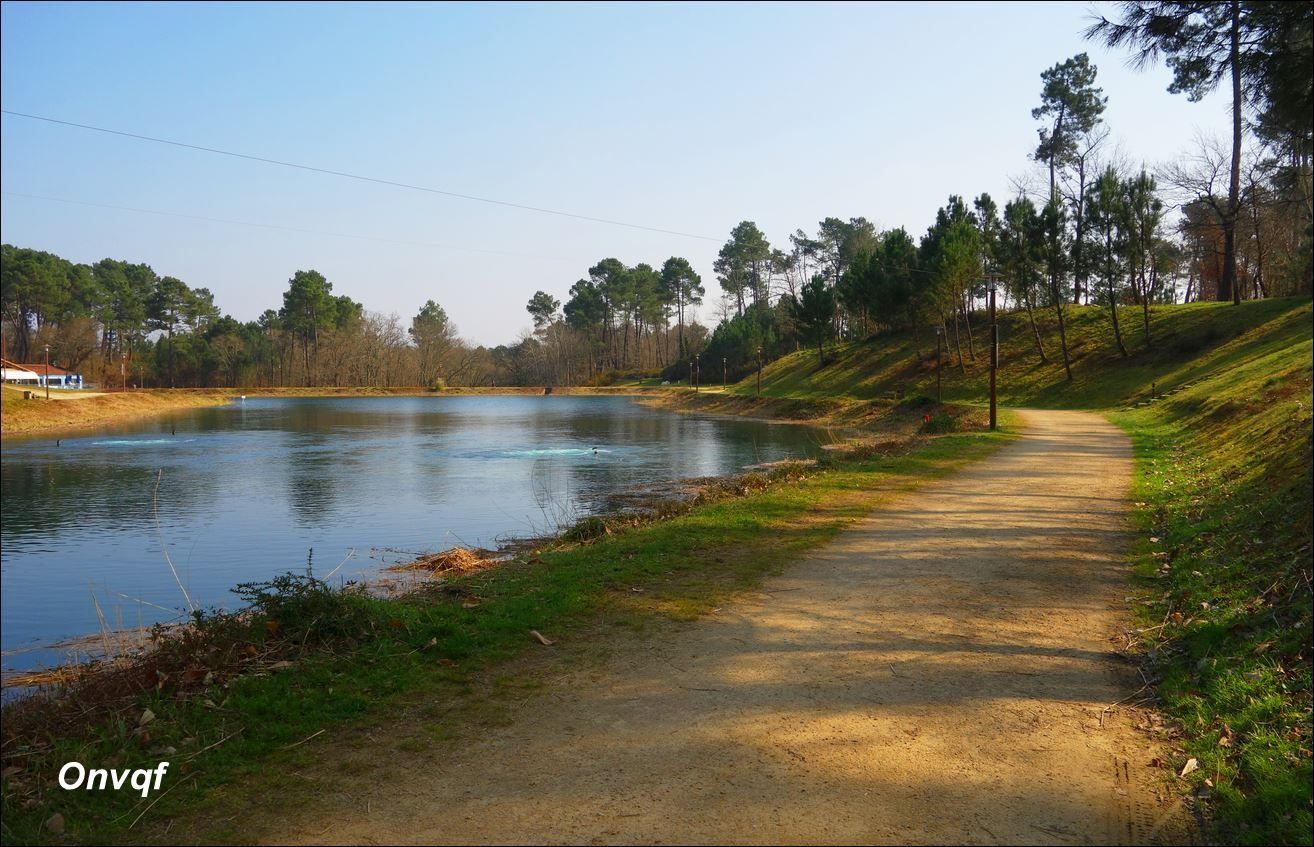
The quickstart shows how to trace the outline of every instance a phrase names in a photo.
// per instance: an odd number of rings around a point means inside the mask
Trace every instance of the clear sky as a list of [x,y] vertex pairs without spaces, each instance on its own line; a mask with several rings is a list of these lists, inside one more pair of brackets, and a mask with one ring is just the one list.
[[[219,308],[245,321],[278,306],[292,272],[313,267],[369,310],[410,318],[427,298],[442,304],[465,337],[487,345],[510,341],[530,323],[524,305],[537,288],[560,297],[603,256],[658,265],[670,255],[687,256],[716,293],[711,260],[734,224],[748,218],[782,247],[797,227],[813,232],[823,216],[858,216],[920,236],[948,195],[990,193],[1003,204],[1035,145],[1041,71],[1083,50],[1097,63],[1114,140],[1133,162],[1161,163],[1188,149],[1196,132],[1225,133],[1227,101],[1218,93],[1197,104],[1167,93],[1167,70],[1132,71],[1124,58],[1080,37],[1094,7],[1085,3],[902,3],[822,5],[68,4],[5,2],[2,9],[2,108],[378,178],[707,236],[702,240],[552,216],[219,156],[5,115],[0,120],[0,233],[5,241],[89,263],[109,256],[142,263],[213,291]],[[256,226],[130,211],[107,206],[260,224]]]

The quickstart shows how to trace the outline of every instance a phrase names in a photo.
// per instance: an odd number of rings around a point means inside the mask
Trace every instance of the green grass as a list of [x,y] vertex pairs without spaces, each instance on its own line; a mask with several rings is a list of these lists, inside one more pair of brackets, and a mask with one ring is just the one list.
[[1314,513],[1311,471],[1311,343],[1307,326],[1262,339],[1238,338],[1223,351],[1231,366],[1163,401],[1112,416],[1132,434],[1139,461],[1135,486],[1143,535],[1137,559],[1138,580],[1148,593],[1143,605],[1145,643],[1165,712],[1177,720],[1184,733],[1184,758],[1195,757],[1201,767],[1189,777],[1198,796],[1209,799],[1219,837],[1229,844],[1308,844],[1311,830],[1311,625],[1311,517]]
[[[218,682],[190,697],[148,694],[119,718],[51,736],[29,751],[6,745],[5,764],[22,768],[4,776],[2,840],[6,843],[136,841],[164,836],[166,822],[178,821],[172,837],[208,841],[244,841],[244,811],[274,795],[280,804],[294,803],[309,788],[293,774],[315,762],[315,733],[342,730],[417,708],[437,741],[497,720],[497,701],[480,701],[477,718],[459,706],[482,679],[521,690],[514,674],[498,682],[497,667],[538,648],[527,634],[536,629],[561,643],[610,626],[641,628],[653,621],[692,619],[778,570],[801,553],[828,541],[846,524],[868,513],[885,493],[909,488],[990,452],[1011,437],[1005,432],[954,434],[926,441],[908,453],[849,458],[751,495],[700,506],[679,517],[623,531],[594,544],[547,551],[453,581],[450,587],[395,601],[352,594],[322,602],[338,603],[330,613],[352,621],[348,637],[288,668]],[[124,792],[65,791],[52,784],[60,764],[73,760],[100,767],[150,767],[165,757],[175,763],[165,786],[173,786],[135,827],[131,825],[147,804]],[[68,833],[55,839],[42,825],[54,813],[63,814]],[[282,610],[284,635],[300,626],[306,606],[298,613]],[[133,731],[144,707],[157,716],[141,733]]]
[[[1308,335],[1311,319],[1309,297],[1242,302],[1241,306],[1213,303],[1151,307],[1151,347],[1144,346],[1139,309],[1122,308],[1122,320],[1129,357],[1121,357],[1113,345],[1107,308],[1067,307],[1065,318],[1074,379],[1069,383],[1063,372],[1056,318],[1051,311],[1036,314],[1049,364],[1041,364],[1025,313],[1002,315],[1000,321],[999,399],[1002,404],[1023,407],[1101,409],[1125,405],[1148,396],[1152,385],[1161,393],[1260,352],[1267,345],[1278,345],[1303,326]],[[912,334],[901,331],[878,334],[867,340],[828,348],[826,366],[819,369],[816,349],[797,352],[765,366],[762,377],[762,395],[799,400],[883,400],[896,394],[936,396],[935,335],[924,331],[920,337],[922,359],[918,359]],[[988,329],[983,323],[975,326],[976,361],[970,357],[964,332],[965,373],[958,367],[956,355],[946,355],[941,371],[946,402],[981,402],[987,389]],[[734,393],[751,396],[756,389],[753,376],[731,387]],[[1251,344],[1238,346],[1227,343],[1243,335],[1251,335]],[[1266,327],[1258,337],[1250,331],[1257,327]]]

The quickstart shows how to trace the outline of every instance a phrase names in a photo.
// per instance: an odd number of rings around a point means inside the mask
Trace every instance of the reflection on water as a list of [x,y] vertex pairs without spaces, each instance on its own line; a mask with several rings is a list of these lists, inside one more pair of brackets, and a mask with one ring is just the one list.
[[230,586],[304,566],[310,549],[325,572],[351,554],[341,573],[349,578],[402,556],[382,549],[419,553],[461,544],[492,546],[501,538],[544,532],[599,507],[610,494],[688,477],[725,474],[753,463],[816,453],[816,436],[808,429],[746,421],[697,418],[649,410],[617,397],[510,397],[251,399],[233,406],[195,411],[56,441],[7,439],[1,452],[2,642],[5,667],[27,667],[59,656],[27,648],[99,629],[93,595],[113,626],[134,626],[167,619],[182,600],[163,557],[161,537],[191,597],[207,607],[231,604]]

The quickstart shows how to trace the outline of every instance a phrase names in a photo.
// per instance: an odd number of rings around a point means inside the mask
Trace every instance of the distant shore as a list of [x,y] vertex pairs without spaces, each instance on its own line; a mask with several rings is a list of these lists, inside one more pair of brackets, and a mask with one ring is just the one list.
[[[544,395],[544,386],[456,387],[437,392],[418,387],[379,388],[375,387],[306,387],[209,389],[153,389],[112,392],[52,390],[50,402],[45,399],[44,389],[25,389],[7,384],[0,393],[0,434],[43,437],[180,410],[224,405],[239,397],[290,397],[453,396]],[[552,388],[551,394],[633,396],[661,394],[669,389],[631,386],[586,387],[568,386]],[[24,399],[24,391],[32,391],[31,399]]]

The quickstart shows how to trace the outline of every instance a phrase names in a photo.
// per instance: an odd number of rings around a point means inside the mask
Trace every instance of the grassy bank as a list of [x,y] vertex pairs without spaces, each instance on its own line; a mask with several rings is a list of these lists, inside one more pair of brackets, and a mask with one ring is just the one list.
[[219,405],[230,401],[231,396],[228,392],[210,391],[137,391],[101,394],[66,391],[60,399],[45,400],[43,390],[31,399],[23,399],[24,390],[10,385],[0,386],[0,433],[7,435],[50,435],[110,423],[115,423],[177,410]]
[[1219,837],[1227,843],[1308,844],[1311,830],[1311,624],[1311,521],[1314,514],[1311,441],[1311,347],[1308,324],[1261,340],[1243,335],[1230,344],[1229,366],[1160,402],[1112,415],[1133,436],[1138,458],[1136,489],[1142,531],[1136,574],[1147,595],[1141,607],[1144,645],[1165,713],[1180,723],[1185,754],[1199,763],[1188,776],[1195,794],[1211,806]]
[[[427,727],[427,744],[469,731],[489,714],[488,702],[462,709],[511,660],[549,650],[562,661],[614,631],[697,616],[775,572],[801,553],[821,545],[884,499],[993,451],[1011,436],[977,432],[898,442],[829,461],[826,466],[786,477],[760,491],[701,505],[668,520],[620,530],[588,545],[567,545],[522,556],[506,565],[453,579],[431,590],[393,601],[325,590],[303,581],[251,589],[258,614],[215,643],[229,645],[222,656],[193,645],[181,672],[141,679],[143,691],[124,698],[110,714],[89,720],[79,708],[40,710],[35,718],[9,711],[4,726],[3,838],[6,843],[132,841],[158,839],[243,841],[247,809],[270,802],[293,803],[313,789],[294,777],[325,737],[404,710]],[[165,757],[176,764],[154,806],[127,792],[64,792],[53,783],[60,764],[72,760],[119,768],[153,766]],[[46,824],[58,813],[64,834],[57,837]],[[532,639],[531,629],[556,642],[550,649]]]

